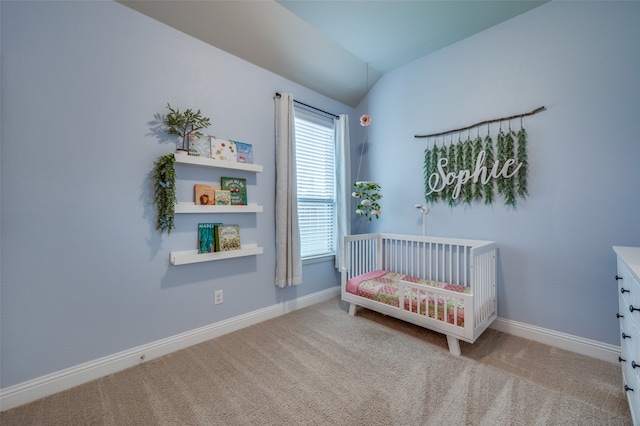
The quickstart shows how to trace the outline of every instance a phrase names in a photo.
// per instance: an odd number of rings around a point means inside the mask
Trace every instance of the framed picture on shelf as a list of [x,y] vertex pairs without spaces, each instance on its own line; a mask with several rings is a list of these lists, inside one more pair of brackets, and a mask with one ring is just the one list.
[[230,190],[231,205],[247,205],[246,179],[242,178],[228,177],[221,177],[221,186],[223,190]]
[[220,186],[200,184],[194,184],[194,196],[196,205],[215,205],[215,195],[216,190],[220,190],[222,188]]
[[215,230],[216,226],[221,225],[221,223],[198,223],[198,251],[200,254],[205,253],[210,253],[214,252],[216,247],[215,236]]
[[237,157],[236,146],[234,141],[223,139],[218,139],[212,136],[211,139],[211,158],[216,160],[237,162]]
[[253,146],[247,143],[236,141],[234,141],[236,149],[237,157],[237,162],[242,163],[253,164]]
[[217,189],[219,190],[215,190],[215,204],[218,205],[230,205],[230,192],[231,191],[227,190]]
[[215,226],[215,237],[216,251],[228,251],[239,250],[241,249],[240,232],[239,225],[224,225],[220,224]]
[[189,139],[189,149],[188,154],[194,156],[198,156],[207,158],[211,158],[211,145],[210,136],[205,135],[198,137],[190,134]]

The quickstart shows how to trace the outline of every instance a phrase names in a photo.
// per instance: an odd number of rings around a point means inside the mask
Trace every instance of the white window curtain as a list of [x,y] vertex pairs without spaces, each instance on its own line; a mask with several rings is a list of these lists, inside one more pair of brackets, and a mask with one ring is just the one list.
[[335,131],[336,161],[336,180],[337,214],[336,239],[337,237],[335,264],[336,269],[342,270],[344,261],[344,236],[349,235],[351,230],[350,221],[351,194],[350,177],[350,152],[349,129],[349,119],[348,115],[344,114],[334,119]]
[[276,160],[276,273],[275,285],[282,288],[287,286],[298,285],[302,283],[302,269],[299,227],[297,205],[297,191],[294,130],[295,122],[293,98],[291,94],[283,93],[275,96],[275,116]]

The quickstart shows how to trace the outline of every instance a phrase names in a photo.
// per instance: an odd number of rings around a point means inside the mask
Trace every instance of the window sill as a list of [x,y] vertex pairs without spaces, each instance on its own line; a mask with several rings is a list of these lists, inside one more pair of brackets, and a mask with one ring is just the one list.
[[311,256],[302,259],[302,263],[303,267],[304,265],[316,263],[328,261],[334,261],[335,259],[335,254],[327,254],[325,255]]

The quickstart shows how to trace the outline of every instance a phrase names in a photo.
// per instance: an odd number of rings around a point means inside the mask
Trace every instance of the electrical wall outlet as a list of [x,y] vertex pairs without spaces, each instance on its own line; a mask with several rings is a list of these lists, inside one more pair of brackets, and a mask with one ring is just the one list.
[[223,303],[223,290],[216,290],[214,294],[214,304],[218,305],[219,304]]

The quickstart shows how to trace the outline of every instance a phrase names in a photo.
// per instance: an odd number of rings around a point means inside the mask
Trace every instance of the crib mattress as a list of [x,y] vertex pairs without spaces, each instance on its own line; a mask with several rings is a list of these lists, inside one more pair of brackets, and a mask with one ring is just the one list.
[[400,296],[399,281],[406,281],[425,287],[423,289],[405,288],[403,309],[412,312],[462,327],[464,326],[464,300],[457,298],[429,292],[429,287],[439,288],[463,294],[470,294],[470,288],[461,285],[439,282],[383,270],[377,270],[354,277],[346,283],[346,291],[355,295],[387,304],[396,307],[400,306]]

